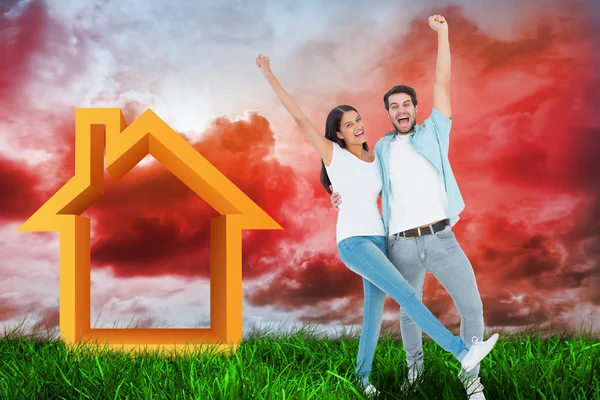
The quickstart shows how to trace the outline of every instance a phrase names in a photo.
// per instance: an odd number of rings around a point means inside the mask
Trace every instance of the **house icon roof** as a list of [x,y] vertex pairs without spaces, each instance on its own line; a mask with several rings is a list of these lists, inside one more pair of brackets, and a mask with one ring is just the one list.
[[[242,337],[242,230],[279,230],[284,229],[149,108],[128,127],[120,108],[78,108],[76,112],[75,156],[75,175],[19,227],[18,231],[56,231],[60,233],[60,333],[66,344],[92,342],[118,349],[141,349],[154,348],[191,350],[194,346],[215,345],[221,350],[236,348]],[[106,169],[115,180],[122,178],[146,156],[150,154],[220,214],[211,220],[210,233],[210,328],[170,329],[92,329],[90,325],[90,220],[80,215],[104,194],[104,151],[106,151]]]

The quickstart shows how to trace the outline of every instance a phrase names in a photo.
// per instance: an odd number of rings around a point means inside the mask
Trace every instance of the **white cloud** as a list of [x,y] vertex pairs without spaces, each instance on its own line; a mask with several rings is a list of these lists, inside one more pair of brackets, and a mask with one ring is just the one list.
[[9,308],[16,307],[20,313],[0,323],[7,325],[15,325],[23,322],[28,315],[35,320],[42,309],[57,306],[58,302],[59,280],[59,235],[54,233],[38,234],[40,233],[17,232],[20,223],[13,223],[0,226],[0,252],[1,256],[0,265],[0,304]]

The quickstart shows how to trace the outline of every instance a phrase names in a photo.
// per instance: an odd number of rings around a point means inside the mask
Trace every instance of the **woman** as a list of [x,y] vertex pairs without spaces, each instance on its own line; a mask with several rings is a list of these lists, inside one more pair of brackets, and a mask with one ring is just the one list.
[[321,183],[331,195],[333,185],[345,200],[340,206],[336,228],[337,245],[341,260],[351,270],[363,277],[365,301],[364,309],[365,313],[358,354],[356,374],[366,393],[373,394],[378,392],[368,380],[379,332],[369,332],[368,318],[377,318],[380,322],[383,309],[383,300],[386,294],[393,298],[422,330],[445,350],[452,353],[466,371],[473,369],[492,349],[498,338],[497,333],[486,341],[467,345],[460,337],[452,335],[421,302],[412,287],[388,260],[383,222],[376,202],[382,188],[382,180],[375,154],[368,151],[363,121],[355,108],[344,104],[335,108],[328,114],[324,137],[317,129],[281,85],[271,71],[268,57],[261,54],[255,59],[258,66],[285,108],[291,115],[322,159]]

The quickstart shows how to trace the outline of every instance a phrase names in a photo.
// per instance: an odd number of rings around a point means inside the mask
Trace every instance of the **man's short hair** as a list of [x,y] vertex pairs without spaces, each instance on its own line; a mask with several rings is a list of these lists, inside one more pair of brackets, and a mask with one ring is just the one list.
[[387,92],[384,96],[384,104],[387,111],[389,111],[389,97],[394,94],[401,93],[405,93],[409,95],[414,106],[417,107],[417,97],[416,93],[414,89],[408,86],[404,85],[396,85]]

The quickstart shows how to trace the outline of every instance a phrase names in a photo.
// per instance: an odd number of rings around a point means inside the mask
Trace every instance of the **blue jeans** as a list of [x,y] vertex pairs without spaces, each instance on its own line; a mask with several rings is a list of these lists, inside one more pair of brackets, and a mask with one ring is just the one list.
[[457,360],[462,361],[470,347],[460,337],[455,336],[442,325],[439,321],[425,306],[421,301],[415,290],[392,264],[387,256],[386,239],[382,236],[362,236],[348,238],[337,244],[341,260],[352,271],[362,276],[364,289],[364,318],[358,353],[356,373],[361,383],[366,384],[372,367],[372,362],[380,332],[384,301],[387,294],[396,301],[416,325],[445,350],[452,353]]

